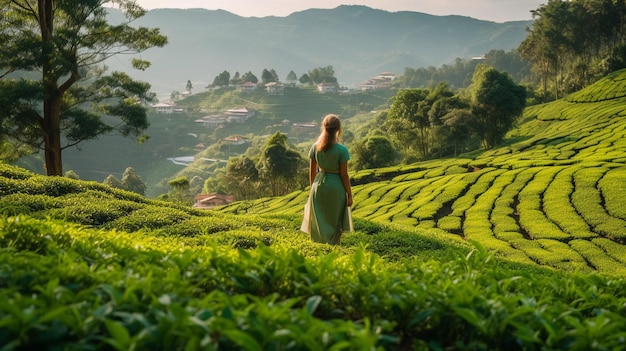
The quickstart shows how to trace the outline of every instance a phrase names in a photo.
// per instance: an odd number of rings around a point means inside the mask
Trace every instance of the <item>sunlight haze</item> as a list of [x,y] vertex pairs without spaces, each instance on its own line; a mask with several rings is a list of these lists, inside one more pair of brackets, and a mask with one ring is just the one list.
[[137,2],[143,7],[148,10],[160,8],[205,8],[211,10],[221,9],[245,17],[287,16],[292,13],[312,8],[319,8],[330,9],[342,5],[362,5],[391,12],[404,11],[420,12],[435,15],[459,15],[471,17],[482,20],[501,22],[532,19],[530,11],[538,8],[546,0],[476,0],[472,1],[462,0],[380,0],[358,1],[349,2],[336,0],[302,1],[286,0],[270,0],[264,1],[252,0],[139,0]]

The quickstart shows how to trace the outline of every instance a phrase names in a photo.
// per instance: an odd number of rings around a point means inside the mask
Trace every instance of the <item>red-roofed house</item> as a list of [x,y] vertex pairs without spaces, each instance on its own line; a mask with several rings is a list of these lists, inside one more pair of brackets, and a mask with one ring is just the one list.
[[238,108],[230,109],[225,111],[224,114],[226,115],[229,122],[242,123],[246,122],[250,117],[256,116],[256,111],[252,109],[245,107],[240,107]]
[[194,208],[203,209],[211,209],[215,207],[220,206],[226,205],[234,201],[234,196],[223,195],[215,193],[210,194],[198,194],[195,198],[195,202],[193,206]]

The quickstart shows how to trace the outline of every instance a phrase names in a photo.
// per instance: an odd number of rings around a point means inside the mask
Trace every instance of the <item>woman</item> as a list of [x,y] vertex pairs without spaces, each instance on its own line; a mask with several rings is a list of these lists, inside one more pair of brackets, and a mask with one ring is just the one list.
[[313,241],[338,245],[343,231],[352,231],[352,223],[350,210],[353,200],[347,165],[350,155],[348,149],[338,141],[341,134],[341,124],[339,118],[333,114],[329,114],[323,119],[321,133],[309,151],[310,165],[309,175],[311,188],[309,197],[305,209],[304,217],[301,230],[310,234]]

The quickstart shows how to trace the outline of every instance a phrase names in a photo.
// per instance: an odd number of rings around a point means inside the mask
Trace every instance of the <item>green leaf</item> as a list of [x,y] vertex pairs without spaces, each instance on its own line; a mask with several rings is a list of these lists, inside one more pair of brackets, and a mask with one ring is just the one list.
[[238,330],[228,330],[224,332],[226,336],[238,345],[249,351],[263,351],[262,347],[253,337],[246,333]]
[[130,344],[131,340],[130,335],[125,327],[121,323],[111,320],[105,320],[105,325],[108,331],[114,339],[115,345],[119,350],[120,347],[124,347],[127,349]]
[[476,312],[470,309],[462,307],[454,306],[452,308],[456,313],[473,326],[477,328],[482,332],[486,332],[485,326],[482,322],[480,317],[476,313]]
[[308,315],[313,315],[313,314],[321,302],[322,301],[322,297],[318,295],[314,295],[316,296],[311,296],[307,301],[305,305],[306,310]]

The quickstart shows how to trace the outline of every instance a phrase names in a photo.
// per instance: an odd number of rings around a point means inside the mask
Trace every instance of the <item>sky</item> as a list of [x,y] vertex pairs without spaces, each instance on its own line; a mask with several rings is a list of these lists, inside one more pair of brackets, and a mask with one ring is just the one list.
[[404,11],[420,12],[435,15],[460,15],[488,21],[501,22],[532,19],[530,11],[538,8],[548,0],[368,0],[362,1],[328,0],[317,0],[313,1],[307,0],[136,0],[142,7],[149,10],[159,8],[205,8],[211,10],[221,9],[245,17],[287,16],[292,13],[312,8],[330,9],[342,5],[362,5],[391,12]]

